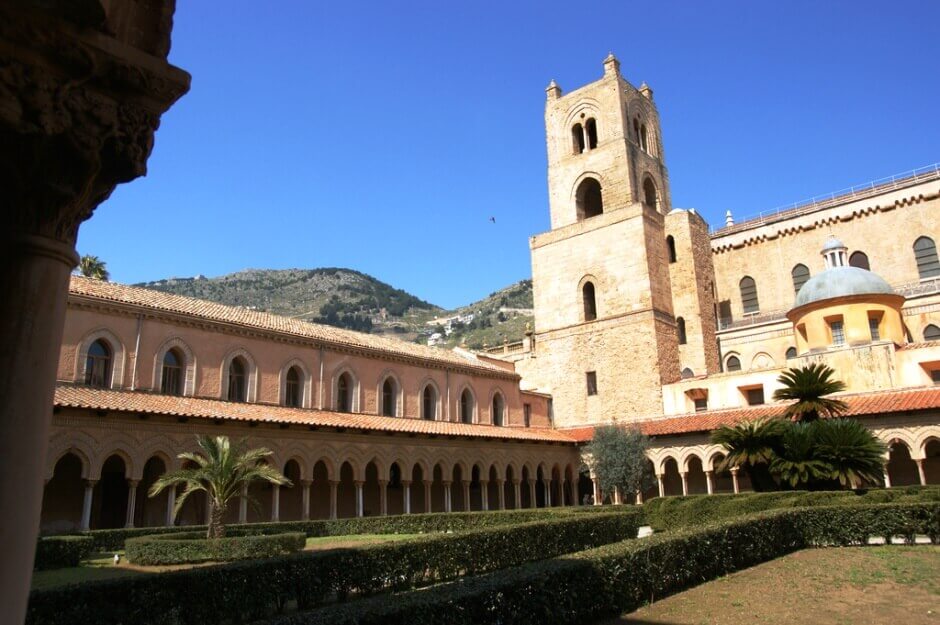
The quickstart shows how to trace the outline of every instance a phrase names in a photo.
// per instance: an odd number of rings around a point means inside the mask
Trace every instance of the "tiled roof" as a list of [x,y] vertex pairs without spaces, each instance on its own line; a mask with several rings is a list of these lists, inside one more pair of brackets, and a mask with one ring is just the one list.
[[[759,406],[701,412],[641,422],[637,424],[641,431],[648,436],[661,436],[710,431],[724,425],[733,425],[740,422],[762,417],[779,416],[783,411],[785,404],[767,404]],[[936,409],[940,409],[940,387],[922,388],[835,396],[848,404],[848,410],[844,416],[862,417],[882,414]],[[588,426],[561,430],[579,442],[586,442],[592,440],[594,427]]]
[[387,355],[420,359],[441,366],[455,366],[503,376],[519,377],[515,373],[497,365],[479,359],[469,352],[457,353],[375,335],[371,335],[259,311],[161,292],[155,290],[76,276],[71,276],[70,295],[87,297],[203,319],[207,321],[231,324],[313,340],[338,346],[366,351],[378,356]]
[[222,420],[279,424],[430,435],[541,442],[573,443],[571,436],[558,430],[544,428],[500,427],[490,425],[470,424],[325,411],[246,403],[236,403],[210,399],[161,395],[143,392],[108,390],[76,385],[60,384],[55,391],[55,406],[61,407]]

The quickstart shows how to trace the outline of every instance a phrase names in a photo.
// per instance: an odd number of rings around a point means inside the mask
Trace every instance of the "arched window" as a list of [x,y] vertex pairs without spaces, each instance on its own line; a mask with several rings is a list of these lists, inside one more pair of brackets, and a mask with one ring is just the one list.
[[758,295],[755,281],[750,276],[745,276],[739,284],[743,310],[745,314],[759,313],[759,306]]
[[578,154],[583,153],[585,148],[583,128],[579,122],[572,127],[572,135],[573,153]]
[[382,388],[382,416],[396,416],[396,403],[395,381],[390,377],[385,379]]
[[681,345],[687,344],[686,325],[685,321],[683,317],[678,317],[676,320],[677,327],[678,343]]
[[670,235],[666,237],[667,250],[669,263],[674,263],[677,261],[677,257],[674,237]]
[[924,328],[923,336],[925,341],[933,341],[940,340],[940,327],[931,323]]
[[243,402],[247,401],[247,365],[242,357],[237,357],[231,360],[229,367],[229,381],[227,395],[228,401],[239,402]]
[[919,275],[921,279],[931,278],[940,276],[940,261],[938,257],[935,242],[930,237],[922,236],[915,241],[913,248]]
[[595,293],[595,288],[592,282],[588,281],[582,286],[582,293],[584,317],[584,321],[591,321],[596,320],[597,316],[596,300]]
[[465,389],[462,393],[460,399],[460,412],[461,422],[464,423],[469,424],[473,422],[473,418],[474,402],[473,397],[469,389]]
[[184,360],[177,349],[169,349],[164,356],[162,365],[161,384],[161,393],[168,395],[181,396],[183,391],[182,376],[183,364]]
[[579,221],[603,214],[603,203],[601,187],[600,183],[594,178],[586,178],[579,184],[576,194],[576,200],[577,216]]
[[647,127],[643,123],[640,128],[640,143],[641,149],[645,152],[649,153],[648,136]]
[[290,407],[301,407],[302,385],[303,376],[298,367],[292,366],[287,370],[285,378],[285,384],[284,405]]
[[786,352],[785,356],[787,360],[793,359],[797,357],[797,350],[796,348],[791,346],[786,351]]
[[640,137],[640,126],[639,119],[635,118],[633,122],[634,135],[635,141],[639,146],[641,142]]
[[595,118],[590,118],[584,123],[588,141],[588,148],[592,149],[596,148],[598,143],[596,123]]
[[651,178],[647,177],[643,184],[644,207],[651,209],[656,209],[658,202],[657,190]]
[[492,407],[492,424],[496,426],[502,426],[504,422],[504,411],[505,409],[503,397],[500,393],[496,393],[493,398]]
[[689,379],[695,376],[694,372],[691,368],[685,367],[687,368],[683,368],[680,374],[681,379]]
[[741,370],[741,364],[740,360],[737,356],[733,356],[733,355],[727,358],[726,363],[725,370],[729,372],[735,372]]
[[791,271],[792,280],[795,294],[798,294],[803,285],[810,279],[810,272],[808,267],[802,264],[796,264]]
[[868,256],[864,252],[856,251],[851,254],[849,260],[849,266],[855,267],[870,271],[871,269]]
[[424,389],[422,395],[422,418],[426,420],[437,420],[437,393],[435,389],[431,384],[427,384]]
[[85,383],[91,386],[102,388],[110,388],[111,384],[112,360],[113,351],[108,343],[102,339],[98,339],[88,348],[85,373]]
[[337,380],[337,387],[336,410],[340,412],[352,412],[352,403],[353,383],[349,373],[342,373]]

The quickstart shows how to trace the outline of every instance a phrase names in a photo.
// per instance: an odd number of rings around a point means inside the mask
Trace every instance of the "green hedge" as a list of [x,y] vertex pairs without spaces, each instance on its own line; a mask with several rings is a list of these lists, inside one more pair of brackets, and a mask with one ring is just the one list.
[[93,540],[86,536],[57,536],[55,537],[40,537],[37,543],[34,565],[35,570],[42,570],[77,566],[81,560],[85,558],[91,553],[93,546]]
[[125,543],[126,554],[128,561],[140,565],[159,565],[210,562],[224,562],[238,560],[266,558],[298,552],[304,549],[306,541],[305,533],[297,532],[256,535],[252,534],[240,535],[236,532],[231,532],[226,537],[211,540],[207,539],[204,532],[192,533],[154,535],[128,539]]
[[[269,533],[273,531],[284,532],[302,531],[309,537],[333,536],[363,534],[412,534],[438,532],[455,532],[566,517],[572,514],[585,514],[609,512],[610,508],[598,506],[527,509],[482,512],[432,513],[325,520],[287,521],[229,525],[247,532]],[[196,526],[136,528],[125,528],[89,531],[82,534],[92,537],[94,541],[94,551],[113,551],[123,549],[127,539],[148,535],[172,534],[207,530],[206,525]]]
[[889,504],[852,507],[840,506],[789,509],[762,513],[693,530],[684,530],[616,544],[443,585],[419,592],[382,596],[273,619],[267,625],[428,625],[442,623],[451,625],[504,624],[525,625],[589,623],[637,609],[643,605],[689,587],[812,545],[839,545],[864,544],[870,536],[904,535],[913,532],[930,534],[937,542],[940,504]]
[[32,625],[91,624],[177,625],[248,621],[267,616],[294,599],[302,610],[351,596],[411,588],[455,579],[461,576],[479,574],[635,537],[641,516],[638,509],[622,508],[605,514],[557,514],[557,518],[515,525],[506,525],[381,544],[356,550],[331,550],[186,570],[100,581],[31,592],[27,622]]
[[940,501],[940,486],[916,487],[846,491],[790,491],[759,493],[703,495],[657,498],[648,501],[644,506],[645,522],[658,531],[696,526],[704,523],[728,519],[751,513],[774,509],[811,506],[840,505],[864,505],[878,503],[915,503]]

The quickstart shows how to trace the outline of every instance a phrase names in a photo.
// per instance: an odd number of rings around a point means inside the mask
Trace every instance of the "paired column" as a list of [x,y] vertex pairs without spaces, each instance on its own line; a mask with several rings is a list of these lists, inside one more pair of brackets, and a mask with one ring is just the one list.
[[84,496],[80,529],[85,530],[90,530],[90,522],[93,499],[94,488],[98,480],[85,480]]
[[481,508],[484,512],[489,510],[488,494],[488,486],[489,482],[480,480],[481,498]]
[[356,517],[363,517],[363,481],[355,481],[356,513]]
[[497,479],[496,483],[498,488],[498,510],[505,510],[505,479]]
[[387,516],[388,512],[387,503],[387,490],[388,480],[379,480],[379,484],[380,510],[379,512],[381,516]]
[[272,494],[272,501],[271,522],[279,522],[279,509],[280,493],[281,489],[279,485],[273,483]]
[[661,473],[656,475],[658,488],[659,497],[664,497],[665,495],[664,481],[664,477]]
[[922,459],[915,459],[915,462],[917,465],[919,475],[920,485],[924,486],[928,484],[927,483],[924,462],[925,464],[925,460],[921,458]]
[[536,484],[536,479],[530,478],[528,481],[528,486],[530,498],[530,507],[535,508],[537,507]]
[[127,480],[128,490],[126,519],[125,528],[134,528],[134,521],[136,505],[136,492],[139,480]]
[[517,509],[521,508],[521,479],[513,479],[514,495],[514,507]]
[[312,481],[310,480],[301,480],[302,494],[302,505],[301,520],[309,520],[310,516],[310,501]]
[[451,506],[452,505],[451,498],[451,481],[443,481],[444,493],[444,512],[449,513],[452,511]]
[[170,488],[166,489],[167,496],[166,519],[166,526],[174,526],[174,511],[176,500],[176,490],[175,486]]
[[551,482],[543,479],[543,483],[544,501],[545,507],[552,507],[552,495]]
[[739,469],[738,467],[732,467],[730,470],[732,476],[733,488],[734,493],[737,494],[740,492],[739,487],[738,475]]
[[706,480],[707,494],[712,495],[714,486],[713,483],[713,472],[709,470],[704,472],[705,474]]
[[593,491],[593,505],[599,506],[603,504],[603,495],[601,491],[599,480],[595,477],[591,476],[592,487]]
[[643,495],[642,491],[637,491],[635,495],[635,501],[636,505],[643,505],[644,501]]
[[401,483],[403,487],[403,514],[411,514],[410,503],[410,494],[411,480],[402,480]]
[[471,511],[470,490],[470,486],[471,482],[468,480],[463,480],[462,483],[463,491],[464,507],[464,511]]
[[339,481],[337,480],[329,480],[330,490],[330,514],[329,519],[334,520],[338,518],[337,508],[337,496]]
[[431,498],[432,488],[432,481],[428,480],[424,480],[423,482],[425,494],[425,512],[432,513],[432,502]]
[[687,471],[681,471],[680,474],[682,486],[682,495],[684,496],[688,495],[688,475]]

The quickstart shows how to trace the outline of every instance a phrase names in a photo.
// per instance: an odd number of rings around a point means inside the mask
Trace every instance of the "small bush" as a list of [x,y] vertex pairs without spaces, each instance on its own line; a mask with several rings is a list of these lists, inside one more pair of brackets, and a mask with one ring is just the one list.
[[265,558],[293,553],[303,550],[306,540],[305,533],[299,532],[253,535],[232,533],[224,538],[207,539],[204,533],[189,533],[145,536],[129,539],[125,542],[127,559],[134,564],[145,565],[157,565],[211,562],[223,562],[239,560]]
[[35,570],[42,570],[77,566],[81,560],[87,557],[92,551],[94,541],[90,537],[78,535],[65,535],[67,536],[40,537],[37,544],[34,566]]

